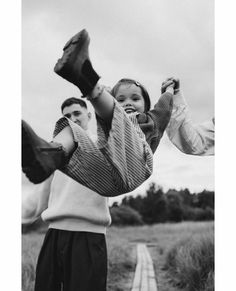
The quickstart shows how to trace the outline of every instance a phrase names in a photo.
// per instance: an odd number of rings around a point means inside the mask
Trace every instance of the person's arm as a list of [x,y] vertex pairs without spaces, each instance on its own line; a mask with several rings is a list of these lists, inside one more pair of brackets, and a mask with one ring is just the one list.
[[190,115],[188,107],[183,95],[180,90],[173,96],[173,108],[171,118],[166,130],[168,136],[172,143],[181,151],[186,154],[203,156],[210,155],[214,155],[214,119],[205,122],[200,124],[193,124]]
[[87,97],[87,98],[91,103],[94,108],[96,115],[109,124],[110,124],[113,116],[114,107],[115,103],[114,98],[107,89],[106,87],[97,83],[92,91]]
[[49,178],[42,183],[37,185],[30,185],[22,194],[22,224],[30,224],[37,220],[41,215],[41,214],[48,206],[48,201],[50,193],[51,183],[53,176],[52,174]]
[[157,103],[155,104],[153,109],[145,113],[142,113],[137,116],[137,119],[140,127],[145,135],[147,142],[151,148],[153,153],[155,153],[161,139],[170,119],[173,105],[173,96],[174,90],[170,85],[160,97]]

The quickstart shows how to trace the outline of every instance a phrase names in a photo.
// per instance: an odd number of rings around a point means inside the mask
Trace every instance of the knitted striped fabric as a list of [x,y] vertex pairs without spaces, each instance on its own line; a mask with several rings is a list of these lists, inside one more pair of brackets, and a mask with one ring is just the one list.
[[68,164],[61,170],[66,174],[78,182],[103,196],[115,196],[132,191],[146,181],[152,173],[153,167],[153,156],[152,151],[146,140],[145,136],[138,124],[136,114],[127,115],[121,106],[115,100],[115,104],[112,123],[110,128],[98,118],[97,120],[98,142],[93,142],[85,131],[79,126],[70,120],[64,117],[60,119],[56,124],[54,135],[55,137],[64,127],[68,126],[72,129],[74,140],[77,146]]

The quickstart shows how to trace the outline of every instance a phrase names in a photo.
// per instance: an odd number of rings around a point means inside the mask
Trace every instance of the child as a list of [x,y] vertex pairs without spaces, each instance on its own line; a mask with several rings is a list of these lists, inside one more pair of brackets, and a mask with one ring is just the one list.
[[[57,122],[54,133],[54,142],[50,144],[39,138],[27,124],[23,121],[23,170],[33,183],[38,183],[46,179],[55,169],[59,169],[80,183],[104,196],[114,196],[129,192],[141,185],[152,173],[153,158],[152,151],[154,152],[167,125],[171,114],[172,104],[172,94],[168,93],[155,105],[154,110],[148,111],[150,107],[150,101],[148,93],[140,83],[132,80],[121,80],[113,89],[114,98],[98,81],[99,77],[92,67],[88,53],[89,37],[86,30],[82,30],[65,45],[63,55],[54,68],[55,72],[70,82],[78,86],[83,95],[89,100],[94,107],[97,116],[98,134],[98,143],[93,143],[83,129],[65,117]],[[142,122],[142,131],[138,123]]]

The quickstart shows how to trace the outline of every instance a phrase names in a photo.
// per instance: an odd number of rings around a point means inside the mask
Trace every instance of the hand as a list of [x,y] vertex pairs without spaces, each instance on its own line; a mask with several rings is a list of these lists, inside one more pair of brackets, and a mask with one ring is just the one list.
[[177,94],[179,91],[180,86],[180,82],[179,79],[172,77],[171,78],[167,78],[162,84],[161,91],[162,94],[167,91],[168,87],[172,87],[174,90],[174,94]]

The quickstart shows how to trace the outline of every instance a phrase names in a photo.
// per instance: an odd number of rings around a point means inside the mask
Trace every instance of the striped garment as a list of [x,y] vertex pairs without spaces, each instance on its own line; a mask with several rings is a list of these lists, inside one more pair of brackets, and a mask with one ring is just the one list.
[[146,140],[145,136],[140,127],[137,121],[136,114],[127,115],[122,107],[115,100],[115,104],[112,123],[110,128],[97,117],[97,123],[98,141],[94,142],[82,128],[67,118],[63,117],[57,121],[54,133],[54,137],[64,128],[69,125],[73,133],[73,138],[77,145],[76,149],[73,153],[68,164],[60,170],[78,182],[103,196],[107,196],[112,197],[132,191],[146,181],[152,173],[153,167],[153,156],[152,151]]

